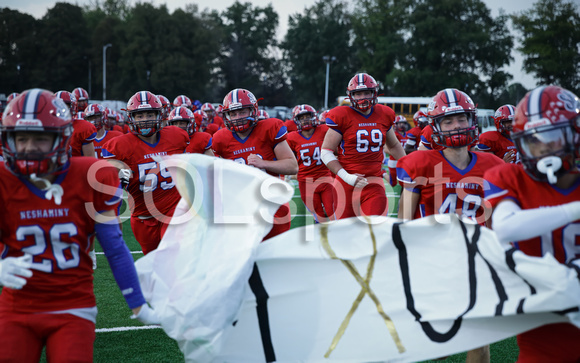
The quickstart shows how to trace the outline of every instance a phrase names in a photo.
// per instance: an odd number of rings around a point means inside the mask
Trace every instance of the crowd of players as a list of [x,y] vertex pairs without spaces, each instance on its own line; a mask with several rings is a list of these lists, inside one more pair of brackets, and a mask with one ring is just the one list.
[[[128,100],[125,116],[97,103],[89,103],[89,94],[80,87],[71,92],[34,89],[10,95],[2,120],[1,137],[4,162],[0,167],[0,197],[4,212],[0,222],[0,284],[5,287],[0,295],[0,361],[37,361],[44,344],[50,361],[92,361],[96,308],[92,286],[92,269],[96,267],[93,242],[95,234],[102,246],[116,280],[135,317],[146,323],[156,323],[156,315],[143,298],[130,254],[122,238],[118,217],[123,187],[128,192],[131,228],[145,255],[157,248],[181,198],[171,177],[156,157],[184,153],[197,153],[236,161],[262,170],[276,177],[296,176],[302,200],[317,222],[373,215],[388,215],[385,181],[402,187],[397,216],[405,221],[435,214],[456,213],[495,230],[500,241],[535,257],[550,253],[562,263],[573,263],[580,253],[577,241],[580,230],[580,179],[577,166],[580,149],[580,101],[576,95],[558,86],[541,86],[527,93],[517,106],[501,105],[495,113],[496,130],[479,135],[475,104],[467,93],[450,87],[437,92],[427,110],[415,113],[412,129],[404,116],[377,102],[379,86],[371,75],[358,72],[346,86],[351,106],[339,106],[319,113],[308,103],[294,106],[291,120],[272,118],[258,106],[258,99],[248,90],[239,88],[228,92],[219,108],[179,95],[171,103],[167,97],[140,90]],[[570,324],[552,324],[518,335],[519,361],[580,361],[580,330]],[[264,240],[290,230],[291,215],[288,203],[277,210],[273,227]],[[488,346],[468,352],[468,361],[489,361]]]

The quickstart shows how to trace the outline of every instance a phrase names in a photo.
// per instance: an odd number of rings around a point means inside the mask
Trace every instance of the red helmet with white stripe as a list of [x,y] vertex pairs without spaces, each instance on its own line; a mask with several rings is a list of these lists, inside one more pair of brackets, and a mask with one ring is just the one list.
[[[293,118],[296,124],[299,131],[307,131],[317,126],[318,125],[317,121],[317,117],[316,110],[311,106],[307,104],[297,105],[294,109]],[[306,119],[302,117],[300,117],[304,115],[308,115]]]
[[[352,77],[347,87],[347,93],[350,100],[352,106],[358,109],[364,113],[377,103],[378,92],[378,85],[373,77],[366,73],[359,73]],[[362,91],[372,91],[371,97],[359,99],[354,100],[353,94]]]
[[180,95],[174,98],[173,105],[175,107],[180,107],[178,106],[186,107],[193,111],[193,104],[190,98],[184,95]]
[[[70,155],[70,140],[73,132],[72,121],[70,110],[62,99],[56,97],[52,92],[41,89],[32,89],[23,92],[9,103],[3,114],[1,133],[3,152],[6,168],[18,176],[34,176],[39,177],[63,172],[68,168]],[[42,133],[53,135],[52,149],[47,152],[37,151],[32,152],[28,151],[20,152],[16,148],[15,135],[21,132]]]
[[171,111],[168,117],[168,124],[170,125],[179,127],[188,132],[190,136],[196,131],[195,117],[193,112],[186,107],[180,106]]
[[497,131],[509,137],[510,133],[513,128],[513,123],[515,112],[515,106],[510,104],[506,104],[499,107],[495,112],[494,116],[494,120]]
[[[139,91],[130,98],[127,104],[127,115],[132,133],[146,137],[152,136],[159,131],[162,112],[162,105],[160,100],[152,93],[148,91]],[[155,118],[141,121],[135,121],[135,114],[144,112],[155,112]]]
[[78,87],[74,89],[72,93],[75,97],[77,101],[77,110],[80,111],[84,111],[84,110],[88,105],[89,99],[89,95],[87,91],[83,88],[82,87]]
[[[475,105],[469,96],[465,93],[457,89],[448,88],[438,92],[428,107],[428,117],[433,130],[433,141],[438,145],[449,148],[458,148],[467,146],[471,144],[477,139],[478,135],[477,118],[476,114],[477,110]],[[447,117],[461,114],[465,114],[468,122],[467,126],[463,128],[445,131],[441,130],[441,121]]]
[[106,109],[103,105],[99,104],[89,104],[84,112],[84,119],[89,122],[91,122],[95,127],[98,131],[104,127],[108,128],[108,119]]
[[69,92],[65,90],[61,91],[55,92],[55,96],[62,99],[69,108],[71,115],[75,115],[78,110],[78,103],[76,98],[74,94]]
[[423,111],[419,110],[414,114],[413,119],[415,123],[415,125],[421,128],[422,129],[429,124],[429,121],[427,116]]
[[536,180],[547,181],[552,184],[556,183],[558,178],[576,168],[576,160],[579,156],[580,146],[580,99],[573,93],[563,88],[556,86],[541,86],[527,93],[517,106],[515,111],[513,129],[511,135],[520,155],[522,162],[527,173]]
[[[238,88],[231,91],[226,95],[223,101],[223,106],[224,124],[230,131],[237,132],[243,132],[249,130],[255,126],[258,112],[258,102],[255,96],[249,91],[245,89]],[[248,108],[249,112],[247,116],[241,116],[233,115],[234,111],[242,110]]]

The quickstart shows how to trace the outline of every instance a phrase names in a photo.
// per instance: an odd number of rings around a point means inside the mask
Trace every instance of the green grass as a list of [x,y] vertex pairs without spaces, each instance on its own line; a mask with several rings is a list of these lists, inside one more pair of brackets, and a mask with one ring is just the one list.
[[[94,347],[94,362],[100,363],[119,362],[183,362],[184,358],[178,347],[176,342],[167,336],[162,329],[135,330],[123,331],[100,331],[100,329],[107,329],[125,327],[139,327],[143,324],[129,318],[131,314],[116,284],[104,255],[97,255],[98,267],[95,271],[94,287],[99,311],[96,324],[97,332]],[[492,362],[516,362],[518,350],[514,337],[491,345],[491,352]],[[293,217],[291,228],[295,228],[313,223],[313,218],[307,211],[299,196],[298,187],[290,204]],[[386,187],[389,200],[389,216],[396,217],[396,213],[400,189],[399,185],[394,189],[387,183]],[[123,224],[123,235],[130,251],[140,251],[140,247],[134,238],[130,227],[130,223],[127,219]],[[465,362],[465,353],[462,353],[435,362]],[[141,253],[133,254],[135,260],[141,257]],[[97,243],[97,253],[102,251]],[[44,355],[40,362],[46,362]]]

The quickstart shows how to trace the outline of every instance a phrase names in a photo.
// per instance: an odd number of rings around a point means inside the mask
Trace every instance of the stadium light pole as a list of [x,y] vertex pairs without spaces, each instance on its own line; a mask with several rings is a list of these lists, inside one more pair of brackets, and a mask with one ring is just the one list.
[[106,100],[106,52],[107,48],[112,47],[112,44],[110,43],[103,46],[103,101]]
[[330,63],[336,61],[336,57],[327,55],[326,55],[322,57],[323,60],[326,64],[326,75],[325,88],[325,92],[324,109],[327,110],[328,108],[328,100],[329,80],[329,73]]

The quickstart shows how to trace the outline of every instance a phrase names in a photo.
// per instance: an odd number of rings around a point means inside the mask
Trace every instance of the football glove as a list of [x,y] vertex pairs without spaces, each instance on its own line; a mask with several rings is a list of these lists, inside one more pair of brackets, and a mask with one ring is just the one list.
[[131,170],[129,169],[120,169],[119,172],[119,177],[121,184],[122,188],[125,189],[129,183],[129,182],[131,175]]
[[33,274],[31,270],[32,260],[32,255],[26,254],[19,257],[10,257],[0,260],[0,285],[14,289],[21,289],[27,282],[26,278],[30,278]]
[[140,310],[138,314],[137,315],[133,314],[130,319],[136,319],[143,323],[143,324],[150,325],[160,325],[161,323],[161,319],[153,309],[149,307],[150,306],[146,303],[147,304],[142,305]]

